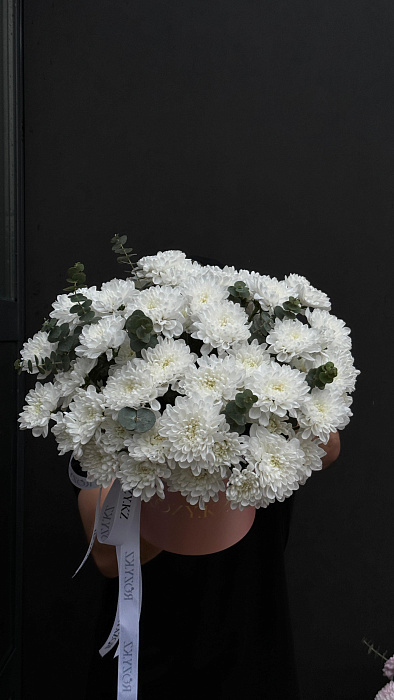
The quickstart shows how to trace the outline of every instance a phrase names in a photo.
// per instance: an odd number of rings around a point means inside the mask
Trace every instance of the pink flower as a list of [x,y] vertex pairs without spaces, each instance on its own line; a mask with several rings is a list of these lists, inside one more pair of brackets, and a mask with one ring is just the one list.
[[394,700],[394,682],[392,681],[391,681],[381,689],[375,697],[375,700]]
[[383,670],[384,675],[391,680],[394,678],[394,655],[388,659],[384,665]]

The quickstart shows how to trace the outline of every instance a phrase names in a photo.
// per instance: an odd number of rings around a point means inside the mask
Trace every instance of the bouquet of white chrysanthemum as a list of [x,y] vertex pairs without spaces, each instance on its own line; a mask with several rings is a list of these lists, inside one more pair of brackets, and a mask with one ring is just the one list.
[[77,262],[68,272],[69,285],[57,299],[41,330],[25,343],[15,367],[38,376],[38,382],[28,394],[19,420],[21,429],[31,429],[34,436],[47,436],[50,423],[61,455],[70,452],[93,483],[105,487],[118,478],[123,489],[147,502],[154,495],[165,498],[164,488],[181,493],[189,503],[203,508],[224,490],[232,508],[263,507],[290,496],[320,465],[330,433],[346,426],[351,415],[350,405],[358,370],[354,368],[349,331],[344,322],[330,313],[330,299],[300,275],[290,274],[281,281],[252,271],[198,264],[180,251],[168,250],[132,263],[125,235],[111,239],[120,262],[131,264],[129,279],[114,279],[97,288],[85,286],[84,266]]

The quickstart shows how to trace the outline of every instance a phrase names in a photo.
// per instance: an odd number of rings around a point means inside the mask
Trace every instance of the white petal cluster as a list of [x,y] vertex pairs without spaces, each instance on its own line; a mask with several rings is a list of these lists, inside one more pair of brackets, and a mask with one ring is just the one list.
[[182,292],[188,301],[191,315],[197,314],[208,305],[212,304],[216,304],[226,300],[229,294],[226,283],[223,280],[223,276],[222,271],[217,271],[209,270],[187,280],[182,288]]
[[245,341],[250,337],[248,317],[244,310],[237,304],[235,304],[230,301],[224,301],[219,303],[207,305],[204,309],[200,309],[199,313],[195,315],[195,319],[191,327],[191,333],[192,337],[202,340],[208,352],[215,348],[219,348],[222,350],[227,350],[236,342]]
[[169,492],[180,492],[186,499],[186,501],[192,505],[198,505],[201,510],[205,510],[205,506],[210,500],[217,502],[219,497],[219,493],[225,491],[225,485],[220,473],[214,472],[203,471],[196,475],[190,468],[183,468],[177,467],[172,472],[167,482]]
[[268,335],[266,340],[269,345],[268,350],[276,355],[279,362],[289,362],[295,357],[313,361],[315,354],[322,350],[319,332],[298,320],[287,319],[281,320],[277,318],[273,328]]
[[138,294],[133,280],[129,279],[124,280],[114,279],[103,284],[101,289],[95,293],[92,304],[92,309],[99,314],[103,316],[109,314],[118,314],[122,313],[121,307],[126,307],[132,298]]
[[322,469],[322,460],[326,454],[325,450],[320,447],[318,438],[310,437],[309,438],[300,440],[300,446],[304,454],[303,469],[304,474],[300,481],[300,485],[303,485],[311,475],[313,471],[317,471]]
[[266,425],[269,420],[269,414],[273,413],[282,418],[287,415],[296,417],[298,408],[307,403],[309,395],[309,387],[305,380],[305,375],[298,370],[286,365],[272,364],[263,366],[245,380],[245,387],[250,389],[259,398],[249,413],[251,417],[259,420]]
[[299,299],[303,306],[330,310],[331,306],[330,300],[326,294],[312,286],[308,280],[303,276],[293,273],[285,277],[285,280],[288,285],[295,290],[294,296]]
[[290,496],[292,492],[298,489],[300,480],[303,476],[303,470],[304,454],[297,438],[287,439],[281,435],[271,433],[261,426],[256,426],[251,435],[248,446],[247,458],[249,465],[252,465],[259,478],[264,503],[271,503],[276,500],[281,501]]
[[216,402],[224,403],[234,398],[238,390],[243,384],[243,374],[232,357],[219,358],[214,355],[201,357],[198,361],[198,368],[194,364],[189,366],[185,372],[183,379],[178,382],[179,392],[193,398],[194,395],[204,398],[210,397]]
[[142,311],[153,323],[153,328],[156,333],[161,333],[166,337],[177,337],[182,334],[185,317],[182,313],[186,305],[186,300],[179,289],[166,285],[149,288],[141,291],[138,296],[132,299],[128,304],[126,310],[126,316],[130,315],[137,309]]
[[160,498],[164,498],[164,484],[163,479],[169,479],[171,472],[167,465],[162,463],[154,463],[149,460],[137,461],[133,460],[128,454],[123,453],[120,457],[120,467],[116,475],[120,480],[124,491],[132,491],[134,497],[140,497],[144,501],[149,501],[152,496],[156,494]]
[[76,389],[73,399],[69,405],[68,410],[63,415],[63,420],[59,420],[56,425],[51,428],[57,440],[58,436],[61,444],[71,439],[75,458],[79,459],[82,453],[82,446],[90,441],[94,435],[98,441],[100,437],[100,428],[104,418],[104,402],[102,396],[96,390],[94,386],[90,385],[86,390],[80,388]]
[[168,405],[163,413],[160,434],[166,438],[166,451],[168,459],[174,460],[181,467],[190,467],[194,474],[198,474],[215,462],[214,444],[228,431],[228,425],[225,421],[225,417],[220,413],[221,407],[211,399],[204,399],[197,397],[177,397],[174,406]]
[[39,370],[36,366],[35,361],[36,356],[41,364],[45,357],[49,357],[52,351],[56,350],[58,343],[50,343],[48,340],[48,333],[45,331],[38,331],[33,337],[28,339],[28,341],[23,344],[23,347],[20,353],[23,363],[22,367],[24,371],[28,370],[28,362],[31,361],[33,366],[31,374],[37,374]]
[[136,273],[138,278],[150,280],[156,285],[178,285],[192,275],[198,272],[200,265],[186,258],[185,252],[176,250],[170,250],[166,251],[160,251],[155,255],[142,257],[138,262]]
[[51,383],[42,384],[38,381],[34,388],[29,391],[26,397],[27,405],[24,406],[22,411],[18,420],[21,429],[31,429],[34,437],[42,436],[46,437],[48,433],[48,427],[49,421],[53,416],[61,396],[57,388]]
[[144,433],[138,434],[130,435],[124,440],[124,444],[128,449],[130,455],[134,461],[142,461],[149,460],[149,461],[162,464],[166,462],[166,438],[160,434],[161,418],[158,418],[155,423],[152,429]]
[[[291,272],[283,280],[233,266],[201,265],[178,250],[167,250],[140,258],[128,280],[112,279],[97,287],[75,288],[91,302],[75,313],[75,292],[58,295],[49,314],[59,342],[49,343],[47,331],[39,331],[23,345],[17,368],[37,375],[36,357],[40,363],[49,358],[36,386],[28,394],[19,421],[21,429],[31,429],[34,436],[46,436],[51,429],[61,455],[71,452],[87,473],[89,479],[104,487],[119,478],[123,489],[147,502],[155,494],[163,499],[167,490],[180,492],[188,503],[201,509],[225,491],[231,509],[267,507],[272,501],[286,499],[316,471],[320,469],[330,433],[345,428],[352,414],[350,408],[359,371],[354,367],[349,327],[332,313],[328,296],[313,286],[304,276]],[[332,362],[338,374],[324,389],[313,388],[317,374],[329,380],[326,362]],[[279,310],[292,296],[300,301],[301,309],[292,319]],[[241,281],[245,287],[242,299],[228,289]]]
[[233,510],[238,509],[242,511],[245,507],[251,506],[258,507],[265,507],[269,504],[263,500],[263,493],[259,478],[254,470],[250,468],[240,469],[235,467],[232,471],[231,477],[229,478],[226,491],[226,498],[230,501],[230,505]]
[[319,437],[325,445],[328,441],[331,433],[339,429],[343,429],[348,423],[352,414],[341,393],[332,385],[327,385],[324,390],[314,388],[309,396],[309,400],[303,405],[298,417],[299,424],[302,431],[302,438],[308,438],[311,436]]
[[125,320],[122,316],[112,315],[100,319],[97,323],[84,326],[80,336],[80,344],[76,349],[76,354],[82,357],[86,357],[92,359],[98,358],[101,354],[105,353],[108,359],[111,359],[113,355],[113,349],[119,348],[126,339],[126,331],[124,330]]
[[147,368],[154,379],[157,385],[168,385],[181,378],[190,367],[194,367],[194,363],[198,357],[195,354],[190,352],[190,348],[186,344],[184,340],[165,337],[159,337],[159,342],[155,347],[142,350],[142,356],[146,363]]
[[86,477],[88,481],[94,481],[97,485],[105,488],[109,486],[116,477],[120,464],[120,457],[119,453],[113,452],[109,453],[103,449],[102,444],[93,439],[81,448],[81,455],[78,459],[83,470],[87,472]]
[[235,344],[227,351],[229,355],[235,359],[236,366],[241,370],[246,378],[261,368],[263,364],[271,364],[271,357],[267,349],[267,344],[263,343],[259,344],[255,338],[250,345],[248,342],[238,343]]
[[146,404],[150,404],[153,408],[158,409],[159,405],[156,401],[158,394],[155,378],[140,360],[134,359],[116,369],[108,379],[106,385],[102,391],[103,398],[107,408],[115,414],[125,407],[138,408]]
[[308,322],[313,329],[317,329],[320,332],[322,345],[328,348],[336,348],[344,350],[351,350],[350,329],[346,326],[344,321],[331,314],[327,311],[323,309],[315,309],[311,312],[308,308],[305,313]]
[[117,420],[113,420],[112,416],[105,416],[105,417],[101,424],[101,428],[100,445],[105,452],[109,454],[124,450],[126,443],[131,433],[123,427]]
[[259,278],[256,282],[256,290],[254,294],[254,298],[259,301],[261,307],[264,311],[273,312],[276,306],[281,306],[284,302],[288,301],[291,296],[296,298],[296,288],[290,285],[285,281],[280,281],[275,277],[272,278],[265,275]]
[[59,395],[63,397],[62,408],[68,407],[76,388],[81,387],[85,382],[88,375],[97,364],[97,359],[92,359],[81,357],[75,360],[71,369],[66,372],[58,372],[55,376],[54,386],[58,390]]

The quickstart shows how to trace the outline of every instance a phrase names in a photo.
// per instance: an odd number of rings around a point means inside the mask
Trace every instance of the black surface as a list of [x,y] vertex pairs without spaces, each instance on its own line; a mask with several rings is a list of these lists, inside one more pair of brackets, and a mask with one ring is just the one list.
[[[287,556],[288,579],[300,682],[304,700],[369,700],[383,684],[380,665],[361,647],[364,634],[392,652],[393,570],[391,397],[390,380],[394,164],[394,8],[390,0],[314,2],[307,0],[157,2],[38,0],[25,4],[26,271],[28,335],[37,331],[53,300],[65,285],[65,270],[77,260],[85,262],[89,285],[123,274],[111,253],[109,240],[114,232],[126,233],[139,256],[174,247],[280,277],[289,272],[302,273],[333,299],[333,312],[352,328],[356,365],[362,370],[354,401],[354,417],[342,436],[342,458],[327,473],[316,475],[297,493]],[[63,687],[76,700],[83,699],[87,664],[103,581],[91,566],[70,582],[85,547],[72,490],[67,484],[66,461],[56,458],[54,442],[29,439],[26,460],[25,662],[25,698],[52,697],[53,685],[61,676]]]

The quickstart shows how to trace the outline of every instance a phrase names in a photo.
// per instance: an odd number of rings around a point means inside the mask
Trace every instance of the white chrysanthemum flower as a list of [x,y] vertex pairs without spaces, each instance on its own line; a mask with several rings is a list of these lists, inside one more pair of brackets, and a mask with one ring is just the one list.
[[201,308],[205,308],[206,304],[215,304],[224,301],[229,295],[227,287],[223,284],[221,274],[210,270],[205,271],[187,280],[182,288],[182,292],[187,299],[190,307],[191,314],[197,314]]
[[[261,424],[271,433],[282,435],[289,437],[295,437],[295,432],[290,422],[286,420],[281,420],[276,414],[271,413],[269,414],[263,414],[262,422]],[[254,435],[254,431],[258,425],[253,424],[250,429],[250,435]]]
[[[250,418],[259,420],[262,424],[267,425],[269,420],[269,413],[273,413],[282,418],[288,413],[292,417],[296,417],[298,408],[308,400],[309,393],[309,387],[305,380],[304,374],[286,365],[273,364],[269,365],[264,365],[257,371],[245,380],[245,388],[250,389],[259,399],[249,411]],[[267,414],[265,418],[261,414]]]
[[63,399],[62,406],[64,408],[68,406],[71,400],[76,388],[81,387],[85,382],[87,376],[96,365],[98,359],[78,358],[72,363],[72,368],[66,372],[58,372],[55,376],[54,385]]
[[227,350],[236,342],[241,342],[247,340],[250,336],[248,317],[244,310],[239,304],[235,304],[230,301],[224,301],[219,303],[208,305],[195,316],[191,328],[191,333],[192,337],[202,340],[208,353],[212,348],[217,348],[223,350]]
[[352,393],[355,389],[356,380],[360,372],[354,365],[354,358],[349,350],[335,349],[334,350],[331,345],[328,351],[328,358],[335,366],[337,370],[337,375],[333,381],[333,386],[342,393]]
[[308,280],[303,276],[293,273],[285,276],[285,280],[288,285],[296,290],[295,297],[298,298],[303,306],[313,307],[330,310],[331,306],[330,300],[325,293],[312,286]]
[[321,337],[322,347],[328,347],[332,346],[342,350],[351,350],[350,329],[346,326],[344,321],[331,314],[327,311],[323,309],[315,309],[312,311],[307,308],[305,315],[311,327],[320,331]]
[[245,440],[236,433],[230,432],[226,432],[223,438],[215,442],[213,446],[213,452],[215,457],[214,468],[219,469],[223,478],[228,477],[229,473],[229,468],[233,466],[238,466],[243,456],[245,447]]
[[129,279],[124,280],[116,278],[102,284],[101,290],[96,292],[92,305],[93,310],[100,315],[113,314],[117,313],[122,314],[120,307],[126,307],[133,297],[137,296],[140,293],[135,288],[135,284],[133,280]]
[[130,344],[130,340],[127,335],[126,338],[122,344],[118,348],[117,352],[114,352],[114,358],[115,363],[109,367],[109,376],[111,376],[119,367],[123,366],[136,357],[136,353],[132,350]]
[[161,284],[175,286],[181,284],[192,275],[200,273],[201,267],[197,262],[186,258],[186,254],[178,250],[168,250],[166,251],[160,251],[155,255],[142,257],[137,264],[136,273],[137,277],[149,280],[157,285]]
[[178,383],[180,393],[185,394],[190,397],[197,395],[203,397],[210,397],[216,402],[222,403],[234,399],[238,389],[242,387],[243,383],[243,373],[237,366],[233,357],[218,358],[217,356],[212,355],[203,357],[198,359],[198,367],[191,365],[185,370],[184,376]]
[[177,467],[172,472],[167,482],[169,492],[179,492],[185,497],[186,501],[192,505],[198,504],[201,510],[205,510],[205,504],[211,500],[217,503],[219,496],[219,492],[225,491],[225,485],[219,470],[213,472],[203,471],[199,474],[194,474],[190,468],[183,468]]
[[325,444],[329,441],[330,433],[343,428],[347,425],[352,414],[341,393],[330,383],[323,391],[317,388],[313,389],[309,396],[309,400],[303,405],[301,410],[298,414],[298,420],[300,427],[300,431],[303,438],[308,438],[312,435],[318,437]]
[[[77,303],[70,298],[74,295],[74,291],[70,293],[58,295],[56,300],[52,305],[53,311],[50,312],[49,316],[58,320],[59,324],[68,323],[72,331],[79,323],[79,317],[77,313],[71,313],[69,309]],[[87,298],[93,300],[97,291],[95,286],[88,288],[79,288],[77,291],[78,294],[83,294]]]
[[80,337],[80,345],[76,347],[75,351],[77,355],[94,359],[105,353],[109,361],[113,355],[113,349],[119,348],[126,339],[126,331],[124,330],[125,320],[122,316],[112,315],[100,319],[97,323],[84,325]]
[[214,463],[215,457],[213,449],[214,443],[220,440],[228,430],[228,425],[225,421],[224,415],[220,414],[221,406],[210,399],[204,399],[197,397],[177,397],[174,406],[168,405],[163,413],[160,434],[166,438],[166,448],[167,458],[175,461],[182,467],[190,467],[196,475],[210,463]]
[[273,312],[276,306],[282,306],[284,302],[288,301],[290,297],[296,297],[296,288],[283,281],[278,281],[277,278],[264,275],[257,279],[256,280],[256,290],[254,293],[254,299],[258,300],[262,309],[271,313]]
[[[98,440],[100,436],[100,428],[104,418],[103,412],[104,406],[104,401],[102,395],[97,392],[94,386],[90,385],[86,390],[77,388],[72,401],[70,403],[68,412],[64,412],[64,422],[68,433],[73,439],[75,456],[78,460],[81,453],[81,446],[87,443],[94,435]],[[56,430],[53,431],[56,436]]]
[[[115,414],[125,407],[138,408],[145,404],[149,404],[153,410],[159,410],[160,405],[157,399],[158,393],[154,377],[146,368],[142,360],[134,359],[114,371],[112,376],[108,377],[107,383],[102,392],[107,407]],[[115,420],[117,415],[111,415]]]
[[154,378],[157,385],[167,385],[175,381],[188,371],[188,368],[193,365],[198,356],[191,352],[183,339],[164,338],[159,336],[157,345],[154,348],[142,349],[141,354],[146,363],[147,367]]
[[260,273],[253,271],[245,270],[241,269],[238,274],[238,279],[244,282],[248,288],[250,292],[252,298],[255,298],[255,293],[258,292],[259,285],[263,277]]
[[270,364],[272,361],[270,354],[266,351],[267,345],[266,343],[259,344],[256,338],[250,344],[247,342],[233,344],[235,345],[227,351],[229,355],[235,359],[237,365],[243,372],[245,376],[249,376],[264,364]]
[[38,369],[35,363],[35,356],[37,356],[40,365],[46,357],[50,357],[51,352],[57,350],[58,343],[50,343],[48,340],[48,333],[45,331],[38,331],[33,337],[28,339],[28,341],[23,344],[23,347],[20,353],[23,363],[21,368],[25,371],[28,371],[28,362],[31,361],[33,366],[32,369],[31,374],[38,374]]
[[299,488],[300,471],[304,462],[304,453],[297,438],[287,439],[281,435],[271,433],[262,426],[257,426],[254,436],[250,437],[246,457],[247,461],[252,465],[259,478],[263,493],[263,498],[271,503],[276,500],[282,501]]
[[132,299],[126,309],[126,316],[131,315],[136,309],[141,311],[153,322],[153,329],[155,333],[161,333],[167,337],[177,337],[182,335],[185,318],[183,314],[186,304],[186,300],[178,288],[177,289],[167,285],[163,286],[154,286],[139,292],[138,296]]
[[123,453],[120,458],[121,464],[116,476],[121,480],[123,491],[132,491],[134,497],[139,497],[146,502],[150,500],[155,493],[160,499],[164,499],[164,487],[163,478],[167,480],[170,477],[171,471],[166,463],[155,463],[148,460],[138,461],[133,460],[129,454]]
[[82,448],[82,453],[79,459],[82,469],[87,472],[86,480],[96,482],[98,486],[108,487],[116,477],[120,464],[120,454],[113,452],[109,453],[104,450],[101,444],[92,439]]
[[130,436],[130,431],[124,428],[120,423],[109,416],[106,416],[101,424],[101,434],[99,440],[101,448],[107,453],[114,453],[123,450],[125,447],[126,442]]
[[325,450],[320,447],[318,439],[310,437],[309,439],[300,439],[300,446],[304,454],[304,459],[301,478],[299,482],[301,485],[305,484],[306,480],[310,477],[313,471],[317,471],[322,469],[322,460],[326,454]]
[[268,351],[275,354],[279,362],[289,362],[294,357],[301,357],[313,361],[315,354],[320,352],[322,348],[320,335],[319,331],[303,323],[297,319],[285,319],[281,320],[276,317],[274,326],[268,335],[266,340],[269,345]]
[[82,450],[80,446],[74,450],[75,444],[73,437],[69,431],[65,421],[65,417],[64,413],[60,411],[52,415],[52,417],[56,424],[52,426],[51,431],[54,435],[57,443],[57,448],[61,456],[68,452],[72,451],[77,459],[82,454]]
[[226,496],[230,503],[231,509],[238,509],[242,511],[245,507],[252,506],[265,507],[269,503],[263,504],[263,494],[259,478],[255,472],[249,468],[241,470],[235,466],[227,483]]
[[29,391],[26,397],[27,405],[24,406],[22,411],[18,420],[21,429],[31,429],[34,437],[42,436],[46,437],[48,433],[48,428],[49,420],[53,417],[52,413],[56,410],[60,397],[58,389],[50,382],[43,384],[37,382],[34,388]]
[[161,464],[166,462],[166,438],[160,434],[161,421],[161,417],[158,417],[154,425],[150,430],[143,433],[134,433],[128,436],[124,443],[128,448],[129,453],[134,461],[142,461],[147,460]]
[[394,700],[394,681],[391,681],[385,685],[377,694],[375,697],[375,700]]

